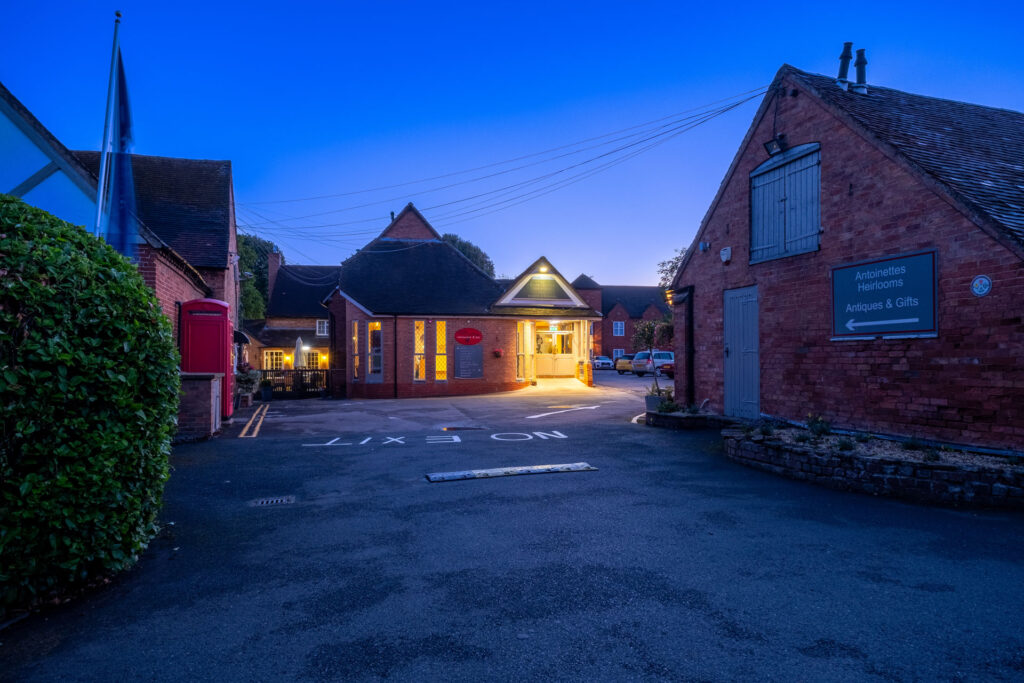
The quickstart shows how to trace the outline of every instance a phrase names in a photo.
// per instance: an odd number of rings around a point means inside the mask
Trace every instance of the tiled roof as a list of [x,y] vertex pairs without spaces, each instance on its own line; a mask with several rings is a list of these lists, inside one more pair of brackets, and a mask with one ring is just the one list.
[[327,318],[327,311],[320,303],[338,284],[341,266],[284,265],[280,267],[276,276],[273,290],[270,294],[267,309],[267,317],[300,317]]
[[342,264],[340,290],[358,304],[379,315],[487,315],[490,305],[502,294],[502,288],[452,246],[439,240],[397,240],[377,238]]
[[304,344],[314,347],[325,347],[329,345],[329,338],[324,336],[317,336],[314,329],[297,329],[267,328],[265,320],[246,320],[243,325],[243,331],[264,346],[284,348],[294,348],[297,338],[301,337]]
[[657,286],[605,286],[600,288],[602,293],[602,314],[607,315],[615,305],[621,303],[627,311],[631,318],[641,318],[649,306],[653,304],[664,314],[670,313],[670,309],[665,299],[664,289]]
[[581,274],[571,283],[572,287],[577,290],[582,289],[601,289],[600,285],[590,277],[585,274]]
[[[230,161],[199,160],[137,155],[132,155],[132,165],[139,217],[144,224],[194,267],[227,268],[229,261],[230,213],[232,176]],[[76,155],[93,175],[98,175],[100,152],[75,151]]]
[[803,83],[825,103],[844,112],[856,123],[901,154],[914,166],[943,185],[951,195],[990,220],[1016,241],[1024,244],[1024,113],[913,94],[869,84],[866,95],[842,90],[831,77],[807,73],[785,65],[776,80],[789,75]]

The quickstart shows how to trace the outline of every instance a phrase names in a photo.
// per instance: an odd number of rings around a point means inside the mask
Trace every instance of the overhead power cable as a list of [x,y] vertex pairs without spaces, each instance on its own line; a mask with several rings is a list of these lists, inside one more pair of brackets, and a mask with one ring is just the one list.
[[751,95],[757,96],[765,92],[768,86],[762,86],[757,88],[740,93],[642,123],[544,150],[459,171],[451,172],[420,179],[359,190],[297,198],[251,202],[240,202],[247,205],[261,205],[302,202],[358,195],[403,187],[462,175],[488,169],[563,150],[649,126],[693,112],[707,109],[715,105]]

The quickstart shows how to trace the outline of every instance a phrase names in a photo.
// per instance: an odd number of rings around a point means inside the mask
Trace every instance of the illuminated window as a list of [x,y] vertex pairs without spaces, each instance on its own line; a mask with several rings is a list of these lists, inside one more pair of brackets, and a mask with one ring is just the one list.
[[376,379],[378,380],[382,378],[382,329],[380,321],[372,321],[367,323],[367,380]]
[[446,321],[440,320],[435,323],[436,340],[435,363],[435,381],[447,381],[447,351],[446,328]]
[[283,352],[279,350],[264,350],[264,370],[278,370],[283,369]]
[[425,321],[417,320],[414,324],[413,375],[414,381],[425,381],[426,377],[425,352]]
[[316,336],[328,336],[328,320],[316,320]]
[[352,375],[353,381],[358,381],[359,377],[359,348],[358,321],[354,321],[352,324]]
[[305,353],[305,368],[312,369],[317,369],[320,367],[319,362],[320,353],[313,350]]
[[625,325],[624,321],[613,321],[613,336],[625,336]]

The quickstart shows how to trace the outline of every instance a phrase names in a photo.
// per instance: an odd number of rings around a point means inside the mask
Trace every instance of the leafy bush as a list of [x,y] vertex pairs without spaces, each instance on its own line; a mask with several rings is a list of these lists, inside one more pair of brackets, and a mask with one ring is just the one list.
[[680,404],[678,404],[671,400],[665,400],[658,406],[657,411],[661,413],[666,413],[681,412],[683,408]]
[[850,451],[854,449],[854,442],[849,439],[844,437],[837,440],[837,446],[840,451]]
[[872,438],[869,434],[861,432],[854,436],[855,440],[859,443],[865,443],[869,442]]
[[769,436],[773,435],[775,430],[774,425],[770,422],[764,421],[759,426],[759,433],[763,436]]
[[826,436],[831,434],[831,424],[821,416],[812,414],[808,416],[807,426],[811,433],[816,437]]
[[156,520],[168,471],[168,454],[176,420],[179,387],[178,358],[168,322],[134,266],[108,246],[85,231],[11,197],[0,194],[0,511],[0,618],[11,608],[31,606],[131,565],[157,531]]

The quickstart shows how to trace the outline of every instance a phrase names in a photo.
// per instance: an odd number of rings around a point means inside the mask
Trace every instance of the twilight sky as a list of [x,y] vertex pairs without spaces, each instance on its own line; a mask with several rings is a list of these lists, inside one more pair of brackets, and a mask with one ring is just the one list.
[[239,228],[279,243],[289,263],[336,264],[387,226],[390,213],[413,201],[440,232],[453,232],[481,246],[494,260],[499,275],[514,276],[543,254],[570,280],[583,271],[604,284],[655,284],[655,263],[688,246],[757,108],[758,97],[691,129],[692,118],[766,86],[783,63],[834,76],[843,40],[867,49],[869,83],[935,96],[1024,111],[1024,77],[1020,33],[1024,9],[1016,2],[699,3],[681,2],[308,2],[46,2],[9,5],[0,24],[0,79],[64,144],[73,149],[97,149],[101,135],[115,8],[124,11],[121,36],[139,154],[232,160]]

